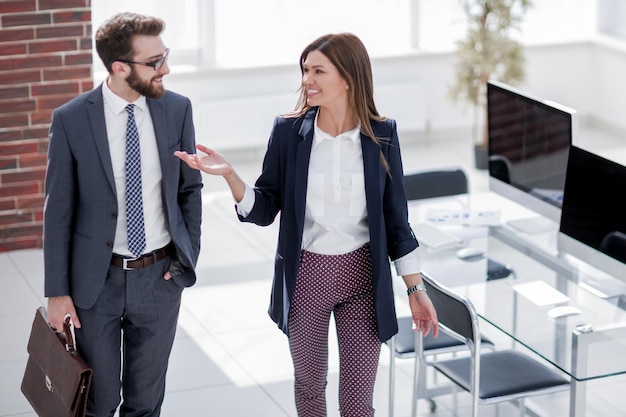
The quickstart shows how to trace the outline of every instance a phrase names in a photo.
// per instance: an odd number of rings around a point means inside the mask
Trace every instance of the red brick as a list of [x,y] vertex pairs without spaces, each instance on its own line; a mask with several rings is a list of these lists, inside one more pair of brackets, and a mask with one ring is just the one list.
[[39,194],[40,190],[39,184],[35,183],[31,183],[29,184],[17,184],[3,185],[0,189],[0,198],[11,197],[30,195]]
[[69,54],[65,56],[65,65],[84,65],[86,64],[91,65],[93,61],[92,60],[92,54],[90,53],[81,53],[79,54]]
[[41,81],[41,75],[40,71],[32,70],[28,70],[26,71],[20,71],[4,72],[0,73],[0,85],[7,85],[24,84]]
[[23,100],[14,100],[6,102],[9,111],[6,113],[14,113],[23,112],[36,111],[36,104],[35,100],[29,99],[25,99],[27,100],[21,99]]
[[23,129],[22,135],[24,139],[47,139],[48,135],[48,129],[47,127],[43,127],[41,128],[27,128]]
[[33,221],[33,216],[31,212],[17,211],[17,212],[6,214],[0,214],[0,226],[4,226],[9,225],[21,223],[29,223]]
[[84,29],[83,25],[75,25],[69,26],[55,26],[39,28],[36,29],[36,35],[37,39],[57,38],[80,37],[84,36]]
[[43,198],[42,196],[41,201],[42,201],[41,208],[32,212],[33,214],[33,219],[36,223],[40,224],[42,223],[44,219],[43,202]]
[[18,13],[22,12],[35,11],[37,10],[36,0],[5,0],[0,2],[0,14],[13,13]]
[[31,237],[24,237],[17,239],[11,239],[4,241],[0,241],[0,252],[4,252],[20,250],[26,249],[41,248],[43,244],[42,232]]
[[35,31],[31,28],[26,29],[1,30],[0,31],[0,42],[10,42],[31,40],[34,39],[34,35]]
[[7,158],[0,158],[0,171],[4,170],[15,169],[18,167],[18,158],[16,157],[11,157]]
[[72,94],[71,95],[44,97],[37,99],[38,107],[37,105],[38,110],[53,110],[57,108],[71,99],[76,95]]
[[21,55],[26,53],[27,49],[26,44],[20,43],[4,43],[0,45],[0,56]]
[[40,111],[42,110],[30,115],[31,124],[32,126],[45,125],[49,125],[51,121],[52,111],[53,110],[47,111]]
[[45,168],[43,169],[36,169],[20,170],[13,172],[9,172],[0,174],[0,180],[3,185],[8,184],[23,183],[40,182],[44,180],[45,174]]
[[42,230],[42,222],[30,222],[25,224],[10,225],[7,227],[0,228],[0,242],[5,241],[5,245],[8,244],[10,239],[26,237],[30,237],[33,238],[37,236],[41,236]]
[[81,92],[84,92],[92,90],[94,88],[93,81],[89,80],[91,81],[81,81]]
[[6,28],[8,27],[27,26],[49,24],[52,22],[52,16],[48,13],[24,13],[22,14],[17,14],[3,15],[0,19],[2,23],[2,27]]
[[[79,91],[79,82],[59,82],[57,83],[47,83],[37,84],[31,85],[31,90],[32,96],[38,97],[40,96],[62,94],[77,94]],[[1,98],[1,92],[0,95]]]
[[43,208],[44,202],[44,198],[43,194],[38,196],[31,196],[21,197],[17,198],[16,207],[18,209],[38,209]]
[[54,52],[71,51],[77,50],[78,44],[75,39],[70,39],[66,40],[60,39],[62,40],[47,41],[33,42],[28,45],[28,54],[33,54]]
[[46,154],[48,153],[49,141],[50,140],[46,139],[39,142],[38,150],[40,154]]
[[91,66],[85,66],[83,67],[75,67],[43,71],[43,80],[46,81],[69,80],[87,78],[91,78]]
[[6,199],[0,199],[0,211],[16,210],[16,199],[14,198],[10,198]]
[[84,8],[90,6],[91,1],[87,0],[39,0],[39,9],[42,10],[54,9],[77,8]]
[[53,14],[53,22],[56,23],[84,22],[91,22],[91,9],[84,9],[86,10],[74,11],[59,12]]
[[8,58],[0,59],[0,72],[12,71],[14,67],[14,59],[10,58]]
[[0,143],[0,156],[7,156],[20,155],[38,152],[38,143],[35,141],[24,141],[22,142],[4,143]]
[[80,42],[80,50],[83,51],[92,50],[92,40],[90,36],[89,37],[85,37],[80,39],[79,44]]
[[21,128],[20,130],[16,129],[12,129],[14,130],[9,130],[0,132],[0,143],[12,141],[19,140],[23,139],[23,134]]
[[[93,89],[92,72],[92,47],[91,0],[0,0],[0,209],[3,213],[0,219],[0,251],[37,247],[42,247],[43,192],[49,142],[47,137],[53,108],[81,93]],[[33,111],[32,101],[38,105]],[[50,23],[63,23],[58,26]]]
[[[24,126],[28,124],[28,115],[24,114],[20,114],[7,116],[0,114],[0,125],[4,128],[16,127],[20,126]],[[3,155],[2,150],[2,145],[0,145],[0,155]]]
[[12,69],[19,70],[25,69],[40,68],[59,67],[63,65],[63,57],[59,55],[49,55],[45,56],[38,56],[36,57],[30,56],[22,58],[15,58],[11,60],[12,64]]
[[[14,99],[21,98],[29,97],[29,89],[25,85],[21,87],[14,87],[0,88],[0,100]],[[0,107],[0,112],[5,112],[6,107],[5,107],[4,103],[1,109]]]

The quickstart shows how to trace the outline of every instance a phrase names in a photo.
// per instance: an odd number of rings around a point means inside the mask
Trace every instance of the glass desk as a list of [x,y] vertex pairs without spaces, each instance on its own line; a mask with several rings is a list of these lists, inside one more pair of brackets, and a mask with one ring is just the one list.
[[[555,238],[548,236],[532,236],[533,243],[517,239],[509,240],[501,227],[459,227],[455,230],[464,240],[465,245],[482,249],[487,256],[476,260],[461,260],[455,255],[458,248],[435,250],[421,249],[421,267],[424,272],[472,301],[481,319],[509,337],[512,342],[521,345],[570,376],[570,417],[581,417],[585,415],[586,402],[585,381],[626,373],[626,310],[623,301],[626,297],[609,299],[599,297],[578,284],[576,268],[569,266],[566,260],[555,256],[551,245]],[[510,267],[515,273],[506,278],[487,280],[487,257]],[[414,222],[420,217],[418,209],[412,208],[410,216]]]

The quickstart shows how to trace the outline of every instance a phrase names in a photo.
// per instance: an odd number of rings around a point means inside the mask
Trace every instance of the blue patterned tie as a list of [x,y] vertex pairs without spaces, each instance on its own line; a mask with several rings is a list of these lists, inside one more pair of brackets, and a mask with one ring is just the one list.
[[142,196],[141,163],[139,137],[134,116],[134,105],[130,104],[126,106],[128,117],[126,135],[126,206],[128,247],[131,253],[136,257],[140,256],[146,248]]

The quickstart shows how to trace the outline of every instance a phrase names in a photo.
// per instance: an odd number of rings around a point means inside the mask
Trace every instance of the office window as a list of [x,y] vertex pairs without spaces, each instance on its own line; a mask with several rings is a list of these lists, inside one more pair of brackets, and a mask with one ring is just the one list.
[[621,39],[626,41],[626,3],[622,0],[598,0],[598,28],[601,33]]
[[216,61],[220,66],[235,67],[254,65],[293,64],[297,61],[302,50],[309,43],[321,35],[337,32],[352,32],[361,38],[372,56],[383,56],[403,54],[411,50],[409,29],[410,25],[409,0],[317,0],[313,2],[301,0],[279,0],[249,1],[215,0],[216,30]]
[[[198,65],[202,54],[203,42],[201,38],[202,33],[199,12],[206,0],[179,0],[175,1],[161,0],[92,0],[92,17],[94,36],[96,30],[106,19],[119,12],[127,11],[156,16],[166,20],[166,29],[162,36],[166,45],[171,49],[170,63]],[[106,71],[99,58],[94,48],[94,70],[101,73]]]
[[175,2],[164,0],[93,0],[94,30],[108,17],[120,11],[126,10],[158,16],[166,20],[167,28],[163,35],[164,40],[172,50],[171,62],[179,64],[189,64],[201,66],[214,65],[227,68],[287,64],[296,62],[302,49],[317,37],[330,32],[353,32],[361,38],[372,56],[388,56],[408,53],[411,49],[410,29],[411,25],[410,0],[317,0],[313,2],[297,0],[183,0]]
[[[331,32],[349,31],[358,35],[363,41],[372,57],[394,56],[418,52],[448,52],[454,49],[456,41],[464,36],[466,24],[460,0],[317,0],[313,2],[301,0],[156,0],[92,0],[94,30],[108,17],[119,11],[126,10],[159,16],[167,22],[167,28],[163,35],[164,41],[172,49],[171,64],[188,66],[234,68],[288,64],[294,64],[303,48],[316,37]],[[626,7],[621,0],[551,0],[547,2],[535,1],[527,13],[519,31],[514,34],[528,45],[589,39],[596,33],[598,27],[606,33],[626,38]],[[96,70],[100,70],[99,61],[95,56]]]

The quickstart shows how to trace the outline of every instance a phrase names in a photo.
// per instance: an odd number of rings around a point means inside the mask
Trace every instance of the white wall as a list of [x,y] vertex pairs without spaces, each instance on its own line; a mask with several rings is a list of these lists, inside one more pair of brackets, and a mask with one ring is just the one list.
[[[190,97],[193,101],[198,141],[220,149],[233,149],[253,147],[264,147],[275,115],[293,110],[300,79],[298,65],[228,70],[185,71],[174,67],[166,80],[167,87]],[[623,47],[599,39],[595,41],[526,47],[528,81],[519,88],[539,98],[552,100],[577,110],[582,121],[590,120],[626,132],[626,83],[622,80],[626,71],[626,51]],[[453,76],[452,68],[454,57],[451,53],[417,53],[410,56],[374,59],[373,66],[377,104],[381,113],[397,119],[399,131],[423,132],[428,129],[439,130],[471,129],[473,115],[471,108],[453,103],[448,99],[447,91]]]

